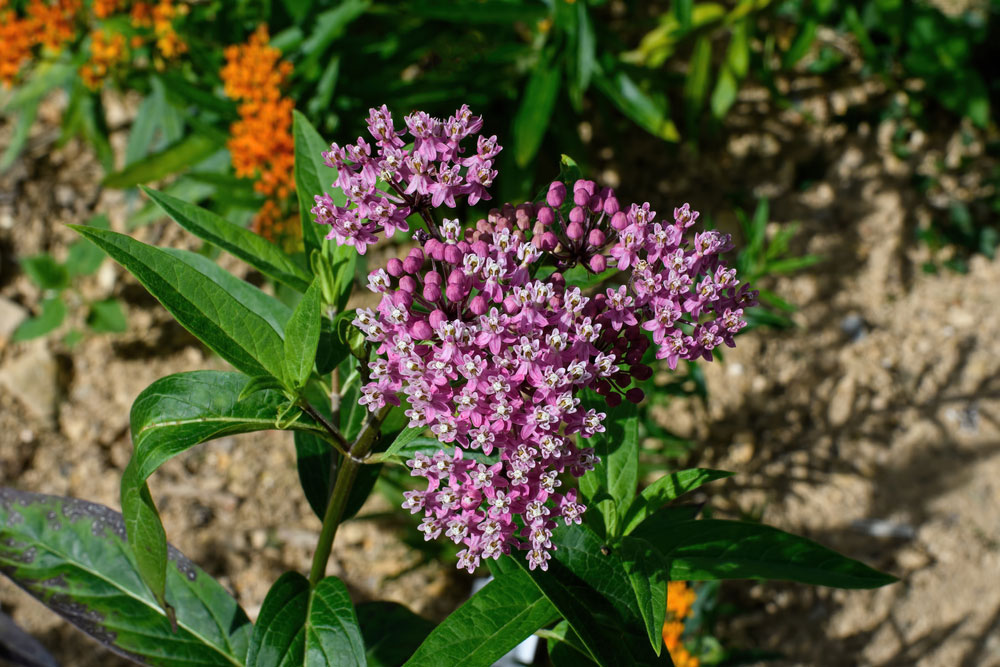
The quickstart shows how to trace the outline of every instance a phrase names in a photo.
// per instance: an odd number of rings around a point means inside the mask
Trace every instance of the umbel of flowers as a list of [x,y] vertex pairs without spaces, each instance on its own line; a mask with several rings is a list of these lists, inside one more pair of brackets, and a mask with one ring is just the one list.
[[[647,204],[622,204],[612,190],[583,179],[571,185],[553,182],[544,201],[498,208],[472,226],[431,214],[440,206],[455,207],[460,196],[472,203],[488,199],[500,147],[495,137],[478,135],[483,123],[465,105],[443,122],[420,111],[405,117],[406,130],[397,129],[387,108],[372,109],[367,124],[375,146],[362,138],[344,147],[334,144],[324,156],[348,202],[338,207],[327,193],[316,196],[315,222],[331,227],[327,237],[365,252],[380,236],[409,231],[407,218],[417,213],[427,226],[412,235],[419,244],[403,259],[393,259],[369,275],[369,288],[382,296],[376,309],[360,309],[354,322],[376,350],[360,402],[374,412],[405,397],[410,427],[428,427],[442,443],[455,443],[454,454],[418,455],[408,462],[412,474],[427,479],[427,489],[407,492],[404,507],[424,517],[420,527],[428,540],[444,535],[462,546],[458,565],[473,571],[483,559],[524,549],[530,567],[547,569],[556,522],[579,523],[584,510],[574,489],[563,490],[560,475],[580,476],[595,466],[594,450],[577,444],[604,430],[605,413],[581,405],[581,392],[591,388],[611,405],[644,398],[632,382],[648,380],[653,370],[641,360],[651,344],[672,369],[682,359],[711,358],[714,347],[733,344],[733,335],[746,325],[742,312],[756,297],[721,260],[720,254],[731,247],[728,235],[695,229],[698,214],[684,204],[663,220]],[[611,265],[622,271],[623,284],[591,295],[568,283],[562,273],[578,264],[599,273]],[[492,465],[465,457],[466,450],[492,456]]]

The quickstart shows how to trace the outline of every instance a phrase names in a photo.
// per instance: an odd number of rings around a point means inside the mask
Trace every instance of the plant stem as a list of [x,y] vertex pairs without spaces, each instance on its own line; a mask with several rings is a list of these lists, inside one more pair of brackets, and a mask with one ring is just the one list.
[[346,457],[349,444],[344,437],[331,422],[325,419],[322,414],[307,402],[303,400],[300,404],[301,409],[308,415],[322,426],[330,436],[337,451]]
[[322,529],[312,563],[309,580],[312,587],[316,586],[324,577],[336,532],[344,512],[359,469],[378,437],[381,424],[387,416],[392,407],[386,406],[377,413],[371,415],[354,443],[341,460],[333,490],[324,516]]

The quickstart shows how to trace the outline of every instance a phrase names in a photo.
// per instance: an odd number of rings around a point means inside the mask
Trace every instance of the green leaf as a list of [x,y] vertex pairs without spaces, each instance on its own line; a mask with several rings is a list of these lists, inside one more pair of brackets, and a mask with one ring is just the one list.
[[386,450],[382,456],[387,457],[395,455],[408,445],[412,443],[416,440],[426,431],[426,427],[409,427],[403,430]]
[[695,468],[669,473],[661,477],[645,488],[626,512],[624,534],[629,534],[648,516],[669,502],[707,483],[732,476],[731,472],[709,469]]
[[347,304],[353,290],[358,257],[358,253],[354,247],[347,245],[339,245],[333,251],[333,290],[336,298],[333,304],[338,311],[343,311]]
[[783,67],[787,69],[793,67],[808,51],[815,40],[819,22],[814,19],[810,19],[803,23],[796,38],[784,55],[782,61]]
[[721,119],[726,115],[736,100],[738,91],[739,84],[728,65],[724,64],[720,70],[718,78],[710,100],[710,107],[714,118]]
[[299,431],[294,434],[294,442],[296,450],[297,469],[301,486],[310,506],[319,519],[323,520],[332,490],[333,482],[340,456],[329,443],[317,435]]
[[598,664],[608,667],[620,665],[653,664],[653,660],[642,660],[642,653],[653,654],[645,647],[646,643],[644,636],[640,642],[628,641],[628,630],[610,603],[558,560],[550,561],[548,571],[531,570],[519,553],[517,557],[502,557],[512,561],[527,574],[560,615],[566,619]]
[[280,249],[260,236],[205,209],[162,192],[143,187],[143,191],[170,217],[191,233],[216,245],[251,265],[265,275],[301,292],[309,286],[310,278],[307,272]]
[[596,42],[593,25],[585,2],[577,2],[576,56],[575,79],[575,89],[581,97],[587,90],[597,66],[596,59]]
[[515,568],[504,574],[499,574],[476,593],[435,628],[406,663],[407,667],[436,667],[440,665],[473,667],[492,664],[537,630],[556,619],[556,611],[551,603],[541,594],[529,575]]
[[220,141],[219,137],[200,134],[189,135],[158,153],[148,156],[129,165],[120,171],[110,174],[104,178],[102,184],[107,187],[123,189],[158,180],[195,164],[208,157],[224,146],[224,141]]
[[700,110],[708,92],[710,67],[712,51],[710,38],[703,36],[696,41],[688,68],[688,72],[685,82],[683,94],[689,122],[693,124],[697,119],[697,115]]
[[611,540],[621,536],[624,517],[634,498],[638,479],[638,407],[634,404],[625,400],[615,408],[600,407],[604,400],[588,392],[589,403],[597,403],[599,408],[607,410],[608,415],[605,421],[606,431],[592,437],[584,443],[593,447],[600,460],[593,469],[580,479],[580,491],[601,510],[607,535]]
[[302,45],[301,51],[305,56],[304,60],[296,69],[311,75],[310,79],[314,81],[319,77],[318,65],[325,55],[328,46],[341,37],[345,32],[350,24],[358,18],[367,10],[369,3],[365,0],[343,0],[338,6],[320,13],[310,22],[313,29]]
[[[295,155],[294,172],[304,242],[307,256],[311,256],[313,250],[321,250],[325,240],[319,225],[313,221],[310,211],[315,206],[314,197],[327,191],[334,174],[324,163],[322,153],[329,150],[329,146],[310,123],[307,118],[297,111],[293,111],[293,128]],[[347,202],[343,192],[334,188],[330,194],[336,205],[342,206]]]
[[309,613],[310,591],[308,579],[296,572],[286,572],[271,586],[264,600],[254,628],[246,661],[246,667],[270,667],[302,665],[304,656],[304,627]]
[[615,70],[607,73],[595,73],[594,82],[604,95],[629,118],[646,131],[659,138],[671,142],[677,142],[680,137],[676,126],[669,116],[665,100],[655,100],[645,93],[639,87],[624,71]]
[[[74,277],[93,274],[99,268],[106,256],[103,251],[87,239],[80,239],[70,245],[65,266],[70,276]],[[111,226],[108,218],[104,214],[93,217],[85,223],[89,226],[107,230]]]
[[320,335],[321,323],[321,305],[322,297],[319,279],[313,281],[296,307],[285,329],[284,350],[284,376],[292,389],[298,390],[305,386],[314,367]]
[[29,278],[40,288],[44,290],[50,289],[55,290],[63,289],[69,285],[69,273],[66,267],[58,262],[47,252],[22,258],[19,261],[22,269]]
[[522,168],[528,165],[538,152],[548,127],[559,90],[561,79],[561,73],[555,62],[555,52],[551,49],[546,49],[540,57],[525,87],[520,105],[514,117],[512,126],[514,155],[517,165]]
[[246,661],[246,667],[330,667],[348,665],[365,665],[365,654],[357,619],[345,585],[337,577],[327,577],[311,590],[307,579],[297,572],[286,572],[275,582],[265,599],[252,638]]
[[317,666],[365,665],[365,650],[357,619],[347,588],[340,579],[332,576],[322,580],[312,591],[308,616],[305,628],[306,639],[304,664],[310,667]]
[[214,580],[172,547],[165,548],[171,565],[165,572],[166,591],[176,608],[176,630],[160,609],[140,578],[133,553],[125,541],[125,525],[121,515],[104,506],[75,499],[42,495],[2,488],[0,498],[0,570],[29,593],[113,651],[134,659],[141,656],[147,664],[168,666],[243,665],[251,632],[251,624],[234,599]]
[[39,100],[34,100],[19,111],[17,123],[7,145],[0,159],[0,174],[12,166],[20,155],[30,136],[30,131],[37,115]]
[[51,332],[60,326],[64,320],[67,313],[67,307],[58,295],[43,300],[41,304],[42,312],[36,317],[30,318],[22,322],[12,335],[12,340],[16,342],[24,341],[36,338]]
[[114,297],[91,303],[86,320],[87,325],[94,331],[100,333],[121,333],[127,330],[128,326],[125,314],[119,301]]
[[674,14],[681,29],[685,31],[690,29],[692,25],[693,5],[693,0],[673,0],[673,8]]
[[[256,376],[269,374],[280,377],[282,372],[282,340],[274,325],[224,288],[205,272],[178,258],[177,254],[139,242],[125,235],[89,227],[73,226],[80,234],[94,242],[135,276],[164,306],[179,322],[224,359],[249,375]],[[243,282],[248,291],[255,289]]]
[[749,49],[749,35],[750,25],[747,18],[734,23],[731,28],[731,36],[726,56],[726,64],[736,79],[740,80],[747,76],[749,69],[750,56]]
[[357,605],[356,610],[366,649],[366,659],[369,667],[394,667],[404,664],[434,628],[436,624],[417,615],[401,604],[385,601],[375,601]]
[[621,555],[624,567],[636,597],[650,643],[655,652],[660,655],[663,643],[662,635],[666,612],[667,580],[664,573],[664,558],[650,543],[644,540],[625,537],[621,547]]
[[793,581],[815,585],[854,589],[874,588],[898,581],[895,577],[877,571],[857,561],[839,554],[811,540],[764,525],[722,520],[704,520],[670,523],[668,531],[655,520],[655,514],[636,529],[632,536],[647,540],[662,553],[669,571],[669,579],[690,581],[724,579],[769,579]]
[[[166,605],[163,588],[167,554],[165,534],[145,480],[168,459],[202,442],[229,435],[277,428],[276,417],[286,401],[281,393],[268,390],[257,392],[242,400],[238,399],[252,379],[240,373],[219,371],[195,371],[167,376],[159,379],[142,392],[133,404],[130,417],[134,452],[122,478],[121,502],[128,530],[128,540],[136,554],[137,565],[144,580],[162,604]],[[323,429],[306,417],[302,416],[288,423],[290,428],[319,433]]]
[[282,4],[288,13],[293,19],[295,23],[301,23],[304,18],[309,14],[313,4],[313,0],[282,0]]

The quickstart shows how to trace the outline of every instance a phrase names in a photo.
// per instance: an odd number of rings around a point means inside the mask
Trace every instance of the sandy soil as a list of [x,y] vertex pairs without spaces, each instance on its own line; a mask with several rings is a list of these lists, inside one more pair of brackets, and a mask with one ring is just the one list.
[[[669,164],[638,134],[632,151],[603,149],[603,179],[632,196],[658,200],[662,207],[689,200],[725,227],[733,226],[731,192],[770,197],[775,222],[801,221],[798,250],[822,254],[823,263],[771,286],[800,307],[793,331],[749,333],[723,363],[708,367],[709,404],[677,400],[657,419],[699,444],[689,463],[735,470],[740,474],[705,494],[717,516],[761,516],[765,522],[804,534],[901,577],[901,583],[873,592],[845,592],[777,584],[727,584],[723,594],[744,611],[724,621],[719,633],[724,645],[781,650],[790,665],[1000,665],[1000,562],[1000,438],[998,434],[1000,291],[1000,263],[978,258],[967,275],[920,273],[928,252],[913,237],[946,195],[971,197],[991,166],[953,130],[929,133],[903,127],[911,158],[896,158],[890,141],[898,128],[873,116],[889,95],[875,85],[802,79],[789,83],[801,110],[775,111],[760,91],[747,90],[716,145]],[[154,379],[170,372],[221,366],[119,268],[109,263],[80,286],[85,297],[117,295],[128,305],[129,333],[89,338],[70,351],[55,336],[33,344],[10,344],[0,336],[0,375],[31,383],[0,382],[0,482],[42,492],[75,495],[117,507],[119,475],[128,458],[127,413],[133,398]],[[298,491],[290,436],[263,434],[213,442],[172,460],[151,482],[172,542],[230,588],[253,616],[270,582],[286,569],[304,570],[318,523]],[[0,297],[31,310],[40,294],[14,266],[14,257],[47,249],[59,254],[73,237],[59,223],[80,220],[96,205],[123,228],[121,195],[95,189],[98,167],[75,143],[57,151],[42,123],[25,158],[0,180]],[[349,522],[339,536],[329,571],[345,578],[357,598],[396,599],[431,617],[441,617],[465,595],[469,583],[445,567],[421,562],[392,527],[372,520]],[[0,606],[42,639],[67,666],[118,664],[5,581],[0,581]],[[143,239],[173,246],[191,243],[171,225],[154,225],[137,233]],[[932,170],[942,181],[929,202],[913,186],[913,176]],[[377,497],[362,514],[386,510]]]

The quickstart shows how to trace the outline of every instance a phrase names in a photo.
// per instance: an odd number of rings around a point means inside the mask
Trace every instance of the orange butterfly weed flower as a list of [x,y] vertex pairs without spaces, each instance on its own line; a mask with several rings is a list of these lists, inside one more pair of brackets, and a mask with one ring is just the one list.
[[673,662],[676,667],[699,667],[699,659],[691,654],[680,641],[684,631],[684,620],[691,615],[697,596],[694,590],[689,587],[686,582],[679,581],[673,582],[668,582],[666,619],[662,629],[663,640]]
[[41,0],[32,0],[22,17],[8,4],[7,0],[0,0],[0,80],[7,88],[13,83],[24,63],[30,59],[34,48],[40,44],[56,51],[73,38],[76,18],[81,8],[81,0],[59,0],[51,5]]
[[127,56],[126,39],[122,33],[113,33],[102,30],[95,30],[91,36],[91,56],[89,61],[82,66],[79,73],[84,82],[89,88],[96,90],[108,75],[112,67],[126,60]]
[[289,197],[294,190],[293,170],[294,146],[291,131],[293,101],[282,96],[281,89],[292,71],[291,63],[281,60],[281,50],[270,46],[267,25],[260,25],[245,44],[229,46],[225,51],[226,63],[221,73],[226,95],[241,102],[239,109],[240,119],[231,126],[231,136],[228,145],[236,174],[241,177],[257,177],[254,189],[269,198],[253,223],[255,231],[268,238],[277,239],[298,231],[297,218],[289,217],[280,203]]
[[126,4],[128,0],[94,0],[93,5],[93,11],[95,16],[99,18],[106,18],[122,10]]
[[187,44],[176,33],[173,22],[176,17],[186,15],[188,10],[186,5],[174,5],[172,0],[162,0],[151,9],[152,24],[156,38],[157,49],[164,58],[170,59],[187,51]]

